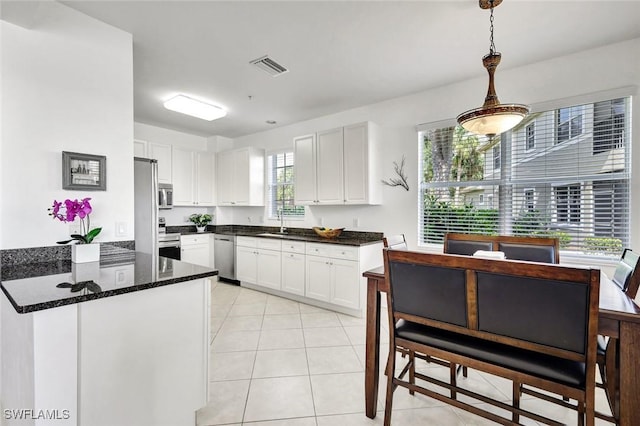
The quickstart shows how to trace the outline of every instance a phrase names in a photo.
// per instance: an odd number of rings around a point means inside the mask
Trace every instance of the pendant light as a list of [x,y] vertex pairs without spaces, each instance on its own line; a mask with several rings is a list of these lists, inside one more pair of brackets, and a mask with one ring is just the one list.
[[485,101],[482,107],[473,109],[460,114],[457,118],[458,123],[469,132],[476,134],[485,135],[492,137],[511,129],[523,120],[530,110],[528,106],[520,104],[500,104],[494,85],[494,73],[501,59],[501,54],[495,51],[495,47],[493,37],[493,23],[494,19],[493,14],[494,7],[498,6],[503,0],[479,0],[480,8],[485,9],[490,9],[490,50],[488,54],[483,57],[483,65],[487,69],[489,76],[489,86]]

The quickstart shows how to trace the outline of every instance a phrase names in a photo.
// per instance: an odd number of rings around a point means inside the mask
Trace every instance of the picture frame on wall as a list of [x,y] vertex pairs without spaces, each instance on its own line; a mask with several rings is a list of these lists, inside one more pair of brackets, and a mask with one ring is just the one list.
[[83,190],[106,191],[106,156],[79,153],[62,151],[62,173],[63,189],[72,190]]

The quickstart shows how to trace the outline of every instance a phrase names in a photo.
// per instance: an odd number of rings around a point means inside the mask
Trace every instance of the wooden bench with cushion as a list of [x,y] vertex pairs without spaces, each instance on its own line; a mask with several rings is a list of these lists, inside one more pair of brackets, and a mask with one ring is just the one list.
[[498,235],[462,234],[463,233],[446,233],[444,243],[444,253],[464,255],[472,256],[477,250],[494,251],[502,251],[507,259],[559,264],[559,241],[557,238],[541,237],[525,237]]
[[[594,424],[596,344],[600,271],[507,260],[489,260],[456,255],[442,255],[384,249],[385,277],[389,286],[387,298],[390,326],[390,343],[387,375],[391,374],[386,393],[385,425],[390,425],[393,391],[399,385],[503,424],[517,424],[521,415],[546,424],[560,424],[552,420],[520,408],[519,401],[521,383],[576,399],[579,423]],[[507,404],[458,386],[454,374],[448,383],[415,371],[415,353],[435,357],[509,379],[513,382],[513,404]],[[457,394],[462,394],[511,412],[511,418],[506,418],[455,398]],[[409,351],[409,362],[399,375],[395,377],[395,352],[398,348]],[[450,396],[416,385],[416,378],[441,386]],[[403,380],[408,371],[409,379]]]

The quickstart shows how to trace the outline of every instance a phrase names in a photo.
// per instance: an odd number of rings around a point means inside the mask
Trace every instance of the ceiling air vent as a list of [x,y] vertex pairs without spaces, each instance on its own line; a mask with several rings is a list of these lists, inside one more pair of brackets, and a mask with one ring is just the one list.
[[260,58],[251,61],[249,62],[257,67],[261,70],[267,73],[273,77],[276,77],[289,71],[288,69],[276,62],[267,55]]

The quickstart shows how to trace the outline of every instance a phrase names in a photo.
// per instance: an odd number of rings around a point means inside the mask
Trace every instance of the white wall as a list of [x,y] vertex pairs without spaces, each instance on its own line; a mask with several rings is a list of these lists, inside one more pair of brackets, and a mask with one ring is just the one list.
[[134,138],[138,140],[143,140],[149,142],[172,145],[178,148],[197,151],[208,151],[208,138],[173,130],[155,126],[137,122],[134,122]]
[[[393,161],[400,161],[402,154],[406,156],[406,170],[410,185],[409,193],[400,188],[383,187],[383,205],[351,207],[335,206],[315,206],[307,208],[307,217],[304,222],[289,222],[289,226],[316,226],[322,217],[324,226],[361,230],[380,231],[386,234],[404,233],[411,247],[417,247],[418,231],[418,140],[415,125],[453,118],[463,111],[480,106],[484,101],[488,80],[478,61],[478,78],[460,83],[287,126],[235,139],[235,147],[254,146],[268,149],[279,149],[292,146],[292,139],[297,136],[367,120],[380,124],[382,145],[382,176],[386,179],[393,176]],[[628,86],[640,84],[640,61],[631,58],[640,50],[640,38],[514,69],[499,69],[496,78],[497,91],[501,101],[533,104]],[[252,218],[252,223],[262,216],[266,218],[266,208],[236,208],[224,218],[230,223],[248,223],[248,218]],[[640,173],[634,173],[632,185],[632,211],[640,211]],[[632,241],[637,250],[640,245],[640,224],[632,222]],[[640,150],[633,150],[633,168],[640,171]],[[633,119],[634,134],[640,134],[640,114],[636,113]],[[633,101],[634,111],[640,111],[640,103],[636,97]],[[353,228],[353,218],[359,218],[360,228]],[[508,68],[508,54],[501,65]],[[265,221],[269,225],[275,225],[276,221]]]
[[[0,21],[2,61],[2,131],[0,169],[0,185],[2,197],[0,224],[0,249],[56,245],[56,241],[68,238],[70,227],[46,215],[54,199],[93,197],[92,225],[103,226],[99,241],[130,240],[134,239],[133,182],[133,68],[131,35],[86,16],[56,2],[42,2],[37,18],[29,29],[4,21]],[[107,156],[107,191],[62,191],[62,150]],[[127,235],[115,237],[115,222],[126,222]]]

